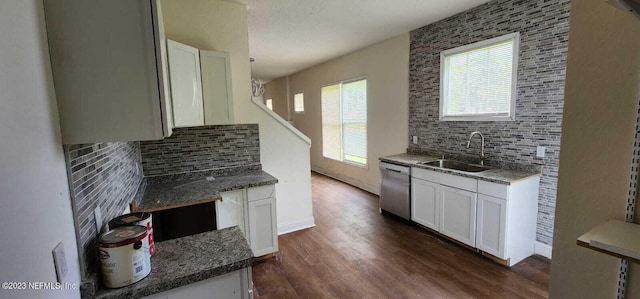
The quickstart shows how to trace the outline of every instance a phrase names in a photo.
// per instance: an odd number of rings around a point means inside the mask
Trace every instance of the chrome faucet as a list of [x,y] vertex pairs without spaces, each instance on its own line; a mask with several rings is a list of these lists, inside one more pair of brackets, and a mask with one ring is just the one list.
[[484,165],[484,161],[486,157],[484,153],[485,139],[483,135],[479,132],[477,131],[475,131],[470,134],[466,147],[467,149],[470,148],[470,144],[472,139],[475,135],[479,135],[481,139],[481,146],[480,161],[479,165]]

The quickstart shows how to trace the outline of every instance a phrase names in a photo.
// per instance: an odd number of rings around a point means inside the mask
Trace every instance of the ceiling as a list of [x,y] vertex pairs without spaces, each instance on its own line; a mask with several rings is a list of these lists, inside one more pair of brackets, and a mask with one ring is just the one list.
[[252,64],[252,75],[264,81],[282,77],[346,54],[375,43],[410,31],[487,2],[488,0],[306,0],[226,0],[247,4],[250,54],[256,60]]

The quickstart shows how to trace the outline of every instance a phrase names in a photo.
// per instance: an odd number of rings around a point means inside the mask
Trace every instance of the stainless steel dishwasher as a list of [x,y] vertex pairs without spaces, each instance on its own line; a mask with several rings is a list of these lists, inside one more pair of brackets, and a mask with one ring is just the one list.
[[410,186],[411,182],[410,171],[410,167],[387,163],[385,162],[380,162],[381,180],[380,203],[380,209],[396,215],[408,220],[411,220]]

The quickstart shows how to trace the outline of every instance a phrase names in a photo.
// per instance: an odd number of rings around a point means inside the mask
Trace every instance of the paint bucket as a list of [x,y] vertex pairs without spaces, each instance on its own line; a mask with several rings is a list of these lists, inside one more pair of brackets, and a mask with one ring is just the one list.
[[146,227],[136,225],[119,227],[102,234],[98,239],[98,254],[101,265],[103,285],[108,288],[118,288],[130,285],[143,279],[151,272],[150,256],[148,250],[148,236]]
[[152,257],[155,253],[155,249],[153,233],[152,217],[152,213],[142,212],[133,212],[135,213],[125,214],[115,218],[109,221],[109,229],[113,229],[119,227],[133,225],[139,225],[147,227],[148,239],[148,245],[150,254]]

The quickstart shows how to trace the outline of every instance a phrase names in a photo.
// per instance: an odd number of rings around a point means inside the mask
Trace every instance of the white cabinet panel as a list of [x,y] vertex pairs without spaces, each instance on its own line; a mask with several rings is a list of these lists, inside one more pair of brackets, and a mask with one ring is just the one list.
[[435,183],[413,178],[412,180],[411,219],[416,222],[434,230],[439,231],[439,191],[440,185]]
[[204,107],[204,120],[206,125],[232,124],[234,119],[233,110],[232,81],[231,76],[230,57],[229,53],[223,52],[206,51],[200,50],[200,60],[202,76],[202,83]]
[[507,200],[493,197],[481,194],[478,194],[477,229],[477,237],[476,242],[477,248],[500,258],[505,259],[507,258],[505,254],[506,224]]
[[509,185],[502,184],[490,182],[479,180],[478,183],[478,193],[484,194],[503,199],[507,199],[509,191]]
[[248,194],[248,200],[251,201],[268,198],[275,197],[275,185],[265,185],[263,186],[249,188],[247,192]]
[[162,14],[158,1],[110,0],[106,1],[58,0],[54,1],[43,1],[50,56],[61,127],[63,144],[72,144],[121,141],[158,140],[170,135],[171,125],[167,123],[171,108],[165,106],[166,79],[163,70],[166,65],[163,60],[161,43],[164,38]]
[[167,40],[169,72],[170,76],[174,127],[183,127],[200,126],[204,125],[204,112],[200,66],[199,50],[195,48],[171,40]]
[[476,192],[478,184],[476,179],[450,174],[419,168],[414,167],[412,170],[412,177],[414,177],[448,186],[454,187],[460,189]]
[[454,239],[473,247],[475,247],[476,223],[476,201],[477,195],[476,193],[450,187],[446,186],[440,186],[440,205],[441,209],[440,222],[440,232]]
[[221,229],[235,226],[239,226],[243,233],[245,233],[244,216],[244,190],[238,190],[221,193],[222,201],[215,201],[216,217],[216,225],[217,229]]
[[184,298],[197,299],[243,299],[250,298],[251,293],[249,288],[250,284],[247,278],[251,276],[246,272],[251,272],[251,267],[218,276],[208,279],[183,286],[145,297],[143,299],[180,299]]
[[276,202],[275,198],[267,198],[248,202],[249,230],[249,238],[251,247],[255,256],[260,256],[278,251],[278,242],[276,218]]

